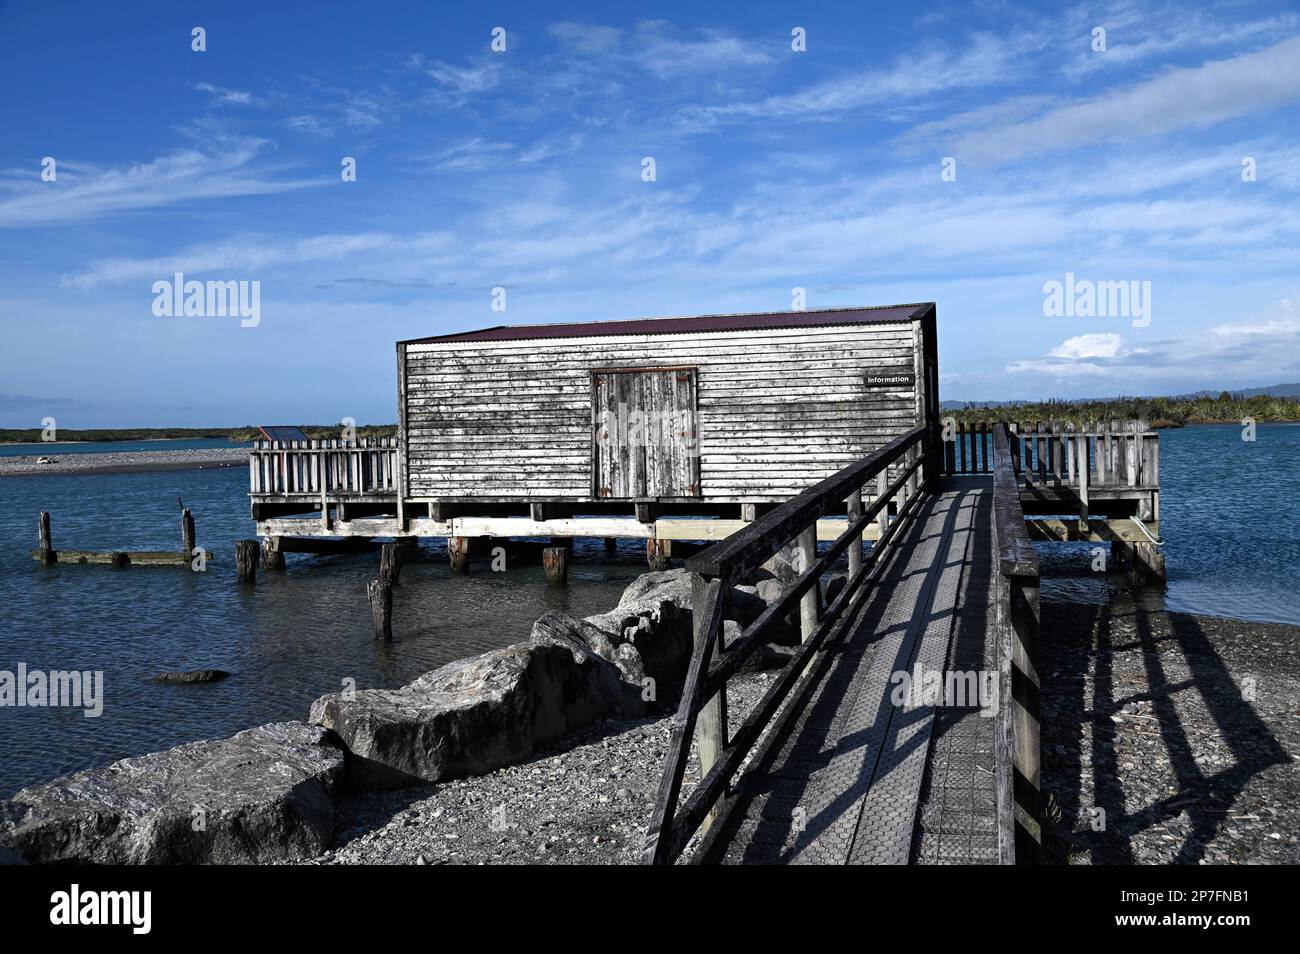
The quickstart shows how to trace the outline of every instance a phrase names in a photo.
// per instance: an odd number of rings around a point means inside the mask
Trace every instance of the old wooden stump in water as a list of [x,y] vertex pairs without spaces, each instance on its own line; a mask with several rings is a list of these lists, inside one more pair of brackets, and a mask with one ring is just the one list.
[[671,541],[649,538],[647,542],[647,557],[649,566],[652,571],[660,571],[667,570],[671,564]]
[[187,508],[182,508],[181,520],[182,526],[182,539],[181,552],[184,559],[188,561],[195,555],[196,543],[196,535],[194,519],[191,510]]
[[380,559],[379,579],[395,585],[399,580],[402,560],[401,547],[396,543],[382,544]]
[[392,636],[391,622],[392,612],[392,580],[382,577],[367,584],[367,596],[371,607],[374,629],[376,638],[391,640]]
[[469,573],[470,541],[468,537],[455,536],[447,538],[447,546],[451,570],[458,573]]
[[548,547],[543,550],[542,559],[547,584],[553,586],[567,586],[568,560],[569,550],[565,547]]
[[52,544],[51,525],[49,512],[41,511],[39,517],[39,557],[41,562],[46,565],[54,564],[56,559]]
[[261,555],[262,563],[265,569],[280,571],[285,570],[285,558],[280,538],[267,535],[262,542]]
[[259,543],[256,539],[236,541],[236,561],[237,575],[240,582],[245,583],[255,583],[260,554]]

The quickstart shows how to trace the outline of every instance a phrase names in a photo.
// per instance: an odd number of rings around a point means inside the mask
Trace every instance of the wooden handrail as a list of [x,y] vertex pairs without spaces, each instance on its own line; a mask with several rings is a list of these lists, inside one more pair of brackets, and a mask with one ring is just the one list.
[[[646,863],[671,864],[711,815],[762,732],[842,618],[844,610],[883,564],[879,559],[938,477],[938,461],[925,455],[929,430],[919,426],[805,491],[688,561],[695,596],[694,647],[641,860]],[[816,520],[854,497],[846,528],[819,559],[814,548],[803,552],[807,561],[796,581],[729,646],[722,646],[723,619],[731,584],[748,577],[773,555],[796,539],[806,539]],[[807,608],[811,599],[813,612],[804,614],[803,643],[730,740],[726,735],[726,682],[762,643],[774,624],[801,603]],[[863,531],[897,499],[898,518],[886,527],[866,558],[855,564],[843,590],[825,611],[821,612],[820,578],[851,545],[861,549]],[[692,740],[698,729],[701,779],[678,811],[678,800]],[[871,478],[877,478],[874,501],[863,509],[859,496]],[[903,464],[893,482],[886,484],[888,469],[902,458]]]
[[995,766],[998,850],[1000,863],[1032,863],[1038,860],[1042,837],[1040,774],[1039,681],[1037,654],[1039,619],[1039,563],[1028,533],[1020,500],[1015,458],[1008,426],[1001,423],[994,428],[993,508],[994,605],[994,642],[999,692],[995,731]]

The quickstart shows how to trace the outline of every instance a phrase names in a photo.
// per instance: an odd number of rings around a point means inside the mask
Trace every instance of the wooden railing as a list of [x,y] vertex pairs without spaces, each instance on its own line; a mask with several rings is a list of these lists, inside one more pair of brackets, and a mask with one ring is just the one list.
[[256,441],[250,451],[250,495],[315,498],[344,495],[396,495],[398,486],[398,454],[396,438],[365,438],[358,440]]
[[[663,769],[660,789],[650,822],[642,862],[672,864],[700,828],[721,821],[718,806],[757,741],[861,588],[872,580],[890,545],[938,477],[939,460],[925,455],[928,431],[920,426],[800,494],[688,561],[693,584],[694,648]],[[726,682],[768,638],[773,626],[799,606],[803,643],[732,737],[727,735]],[[803,570],[795,582],[728,646],[723,643],[723,621],[731,587],[747,578],[791,542],[797,546]],[[846,528],[821,556],[817,556],[816,519],[843,507],[848,515]],[[849,565],[848,583],[823,611],[821,578],[847,549]],[[697,740],[701,779],[678,809],[678,803],[693,736]],[[876,545],[863,557],[862,535],[874,520],[882,530]],[[891,500],[898,505],[894,521],[888,516]]]
[[[1155,488],[1159,485],[1159,436],[1142,421],[1111,421],[1080,426],[1057,422],[1011,423],[1008,438],[1016,476],[1028,483],[1049,486],[1112,488],[1132,487]],[[991,473],[991,435],[1003,425],[984,422],[957,425],[949,431],[952,439],[944,443],[945,474],[970,474]]]
[[995,732],[998,850],[1000,863],[1036,863],[1041,843],[1039,681],[1037,650],[1039,623],[1039,564],[1025,524],[1015,467],[1015,438],[1006,425],[995,425],[992,432],[994,450],[993,471],[994,642],[999,704]]

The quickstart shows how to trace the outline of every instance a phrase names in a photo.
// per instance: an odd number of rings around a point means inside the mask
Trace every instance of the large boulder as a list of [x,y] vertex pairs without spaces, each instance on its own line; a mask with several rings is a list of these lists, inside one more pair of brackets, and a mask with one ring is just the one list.
[[685,568],[642,574],[626,588],[616,608],[609,612],[585,618],[585,622],[604,632],[615,646],[630,644],[640,658],[645,675],[655,680],[658,687],[671,687],[683,682],[688,666],[693,643],[691,577]]
[[[781,645],[795,645],[801,640],[800,617],[798,603],[783,618],[776,620],[768,631],[769,640]],[[770,606],[778,602],[791,587],[774,577],[761,580],[755,585],[756,593],[766,606]]]
[[662,571],[654,571],[642,574],[625,588],[618,605],[624,607],[662,601],[670,602],[682,609],[688,610],[692,609],[692,588],[691,575],[688,569],[681,568]]
[[766,609],[768,604],[759,594],[758,588],[753,585],[737,585],[732,588],[731,596],[727,609],[727,617],[733,619],[743,627],[747,627],[757,620]]
[[640,704],[640,690],[624,680],[618,669],[575,638],[558,630],[542,633],[528,641],[455,662],[424,675],[401,689],[375,689],[322,696],[311,707],[310,722],[336,731],[349,753],[349,777],[354,784],[387,786],[481,774],[528,758],[537,747],[602,718],[629,712]]
[[325,730],[298,721],[259,726],[226,739],[185,744],[166,751],[125,759],[103,768],[80,772],[47,784],[24,789],[0,806],[0,847],[8,848],[30,862],[68,862],[101,864],[258,863],[303,859],[319,855],[331,842],[334,824],[332,794],[344,768],[344,755]]
[[[605,634],[613,645],[632,644],[641,660],[645,675],[655,679],[658,685],[672,689],[684,680],[693,647],[693,609],[691,575],[685,568],[642,574],[625,589],[617,608],[609,612],[586,618],[585,622]],[[774,577],[769,576],[755,585],[733,586],[724,617],[742,628],[751,625],[786,587]],[[796,609],[793,621],[776,621],[769,637],[780,642],[798,642],[799,633]]]
[[610,633],[586,620],[577,619],[561,612],[549,612],[535,622],[530,637],[536,641],[561,641],[576,640],[600,657],[615,666],[624,680],[638,689],[642,687],[646,674],[640,655],[633,644],[624,640],[622,633]]
[[792,544],[788,544],[777,551],[763,564],[762,569],[770,573],[772,577],[787,585],[795,583],[804,571],[802,556],[798,548]]

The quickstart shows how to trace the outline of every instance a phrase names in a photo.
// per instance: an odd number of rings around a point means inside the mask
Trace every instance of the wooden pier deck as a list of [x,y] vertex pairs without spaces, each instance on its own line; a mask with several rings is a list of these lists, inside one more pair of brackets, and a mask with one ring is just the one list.
[[[694,578],[696,644],[642,858],[649,863],[786,863],[807,864],[1007,863],[1036,861],[1041,840],[1037,695],[1038,566],[1024,516],[1009,430],[1003,426],[990,432],[992,455],[989,474],[951,475],[939,465],[941,448],[924,427],[910,432],[688,561]],[[769,626],[798,605],[804,641],[752,711],[736,726],[727,718],[727,681],[763,641]],[[727,595],[792,540],[798,548],[800,575],[783,597],[739,635],[727,638],[722,623]],[[849,517],[842,537],[820,552],[812,528],[817,518],[843,502]],[[849,579],[828,606],[823,604],[822,579],[846,552]],[[701,781],[684,793],[682,780],[694,752]],[[872,522],[880,528],[878,540],[864,556],[861,533]]]
[[909,699],[897,673],[989,673],[993,649],[989,622],[992,500],[991,478],[951,479],[919,506],[914,522],[900,538],[875,583],[847,613],[839,638],[821,653],[761,745],[725,823],[716,827],[700,850],[701,860],[729,863],[993,863],[997,862],[994,718],[980,715],[977,674],[974,695],[957,706],[923,705]]

